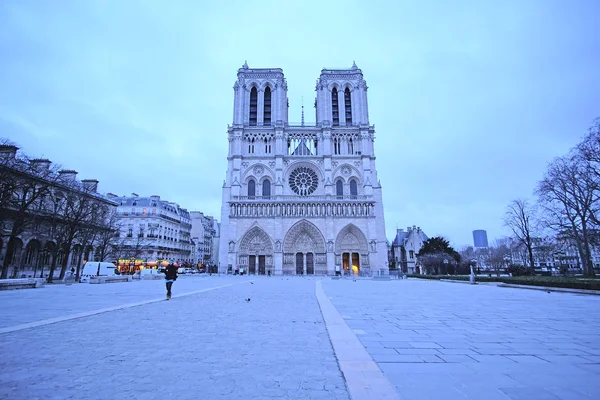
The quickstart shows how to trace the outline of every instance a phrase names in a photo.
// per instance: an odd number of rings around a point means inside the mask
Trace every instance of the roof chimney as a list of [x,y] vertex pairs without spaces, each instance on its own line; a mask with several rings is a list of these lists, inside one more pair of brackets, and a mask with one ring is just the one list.
[[7,160],[14,159],[16,155],[17,150],[20,149],[16,146],[12,145],[0,145],[0,159],[5,160]]
[[64,181],[74,182],[78,173],[74,170],[60,170],[58,173],[60,178],[66,180]]
[[81,181],[83,185],[84,190],[87,192],[92,193],[97,193],[97,188],[99,181],[94,179],[86,179]]
[[51,163],[51,161],[47,159],[32,159],[31,161],[30,159],[30,164],[33,169],[38,172],[45,172],[49,171]]

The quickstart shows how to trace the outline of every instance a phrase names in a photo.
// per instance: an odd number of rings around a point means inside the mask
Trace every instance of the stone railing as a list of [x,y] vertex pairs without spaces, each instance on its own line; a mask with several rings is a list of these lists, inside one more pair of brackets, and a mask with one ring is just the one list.
[[305,196],[293,195],[283,195],[261,196],[231,196],[231,200],[235,202],[262,202],[266,201],[281,202],[303,202],[328,201],[337,202],[358,201],[373,200],[373,195],[342,195],[340,196],[327,194],[329,195],[309,195]]
[[317,202],[307,203],[305,202],[299,203],[240,203],[230,202],[230,218],[282,217],[375,217],[374,202],[359,202],[337,203]]
[[42,278],[22,278],[18,279],[4,279],[0,280],[0,290],[24,289],[29,288],[40,288],[45,286],[46,279]]

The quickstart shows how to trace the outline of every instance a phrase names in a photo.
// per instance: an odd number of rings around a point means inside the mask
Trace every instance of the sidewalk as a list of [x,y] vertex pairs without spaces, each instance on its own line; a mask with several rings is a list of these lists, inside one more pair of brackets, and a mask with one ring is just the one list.
[[[235,283],[228,287],[172,299],[0,335],[0,398],[13,399],[242,399],[349,399],[346,387],[332,350],[315,295],[315,279],[260,278],[251,285],[246,277],[211,278],[178,279],[174,287],[174,295],[182,294],[187,285],[219,285]],[[121,287],[135,284],[105,284],[105,291],[118,290],[117,301],[156,297],[149,285],[135,295],[127,295]],[[86,295],[69,291],[73,286],[52,294],[60,304],[84,302]],[[35,295],[20,291],[15,297]],[[139,285],[152,284],[157,281],[141,281]],[[94,296],[97,305],[107,305]]]
[[444,282],[412,280],[380,282],[370,281],[347,282],[330,280],[323,283],[323,288],[344,319],[404,399],[483,400],[591,400],[600,398],[600,297],[504,288],[484,285],[450,285]]

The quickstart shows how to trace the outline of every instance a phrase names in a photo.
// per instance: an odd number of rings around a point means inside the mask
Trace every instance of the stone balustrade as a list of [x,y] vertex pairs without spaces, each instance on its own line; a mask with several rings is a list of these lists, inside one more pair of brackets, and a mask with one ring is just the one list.
[[235,218],[278,217],[374,217],[374,212],[375,202],[325,203],[318,202],[312,203],[279,203],[275,202],[255,203],[244,203],[232,202],[230,205],[230,217]]

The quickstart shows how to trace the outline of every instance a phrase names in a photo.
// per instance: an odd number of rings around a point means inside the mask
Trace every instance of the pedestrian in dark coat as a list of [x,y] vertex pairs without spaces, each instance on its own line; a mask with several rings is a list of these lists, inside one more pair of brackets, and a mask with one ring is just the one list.
[[172,292],[172,287],[173,283],[177,278],[178,267],[177,266],[173,264],[169,264],[166,268],[165,273],[166,285],[167,295],[166,299],[168,300],[171,298]]

